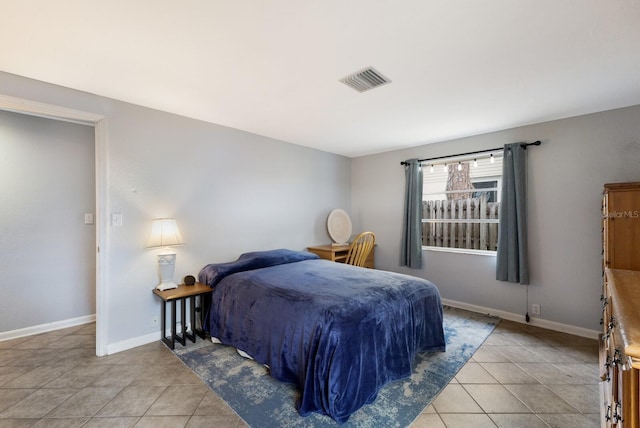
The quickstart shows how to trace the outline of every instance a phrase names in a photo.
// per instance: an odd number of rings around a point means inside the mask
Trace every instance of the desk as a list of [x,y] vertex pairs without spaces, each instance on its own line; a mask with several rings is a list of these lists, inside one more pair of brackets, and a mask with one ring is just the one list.
[[[196,329],[195,306],[195,301],[197,296],[201,296],[201,322],[204,315],[207,301],[206,296],[213,291],[207,285],[200,283],[196,283],[192,286],[181,284],[175,289],[160,291],[154,288],[153,293],[163,300],[161,312],[161,339],[170,349],[174,349],[176,340],[184,346],[187,338],[195,343],[197,335],[205,339],[205,332],[201,329]],[[166,337],[166,304],[171,303],[171,337]],[[176,331],[176,303],[178,300],[181,304],[181,333],[179,336]],[[186,300],[190,299],[190,311],[191,333],[186,332]]]
[[[307,251],[317,254],[320,258],[342,263],[345,262],[350,244],[330,245],[321,245],[308,247]],[[374,246],[367,258],[364,267],[373,269],[375,264],[375,246]]]

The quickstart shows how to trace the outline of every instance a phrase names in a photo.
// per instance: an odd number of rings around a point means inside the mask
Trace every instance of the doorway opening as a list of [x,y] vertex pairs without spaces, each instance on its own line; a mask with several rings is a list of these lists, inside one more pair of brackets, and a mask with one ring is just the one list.
[[96,247],[96,276],[95,280],[96,288],[96,356],[104,356],[107,352],[107,306],[105,284],[105,256],[106,252],[105,239],[108,222],[108,218],[106,210],[106,175],[107,143],[106,130],[107,120],[105,116],[92,113],[0,94],[0,109],[17,113],[80,124],[94,127],[95,141],[95,213],[96,235],[95,239]]

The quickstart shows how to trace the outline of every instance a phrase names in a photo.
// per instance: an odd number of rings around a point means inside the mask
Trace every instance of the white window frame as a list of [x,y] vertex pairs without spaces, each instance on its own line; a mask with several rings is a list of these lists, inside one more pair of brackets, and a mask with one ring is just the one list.
[[[445,247],[440,247],[423,245],[422,250],[427,251],[477,255],[497,257],[497,250],[488,250],[461,248]],[[486,224],[499,224],[499,219],[427,219],[423,218],[421,223],[438,223],[442,224],[447,223]],[[491,176],[475,177],[471,178],[472,183],[478,182],[497,181],[497,187],[482,189],[484,191],[496,191],[497,202],[500,202],[501,197],[502,179],[502,175],[495,175]],[[457,193],[469,193],[468,188],[467,190],[441,191],[431,193],[423,194],[423,201],[430,200],[426,198],[430,195],[437,195]],[[430,174],[427,169],[423,174]],[[470,161],[467,159],[464,161]]]

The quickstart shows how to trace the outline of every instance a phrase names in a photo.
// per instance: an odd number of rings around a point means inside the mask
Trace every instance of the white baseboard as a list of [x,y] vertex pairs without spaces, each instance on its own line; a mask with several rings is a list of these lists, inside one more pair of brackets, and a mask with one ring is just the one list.
[[[96,314],[65,320],[4,332],[0,332],[0,342],[4,341],[53,331],[76,326],[91,323],[96,321]],[[107,355],[113,354],[160,340],[160,331],[129,339],[119,342],[107,345]],[[177,332],[181,330],[181,325],[179,322],[176,327]],[[170,329],[167,329],[165,335],[170,337]],[[190,331],[190,324],[187,324],[187,330]]]
[[[456,301],[447,299],[442,299],[443,306],[444,305],[499,317],[503,319],[575,335],[588,338],[597,339],[600,332],[597,330],[593,330],[560,323],[543,319],[536,317],[531,317],[528,324],[523,315]],[[95,322],[96,314],[39,325],[0,333],[0,342],[18,338],[57,330]],[[107,355],[113,354],[160,340],[160,332],[156,332],[107,345]],[[189,324],[186,329],[190,329]],[[181,327],[178,325],[177,330]]]
[[[551,321],[535,317],[531,317],[527,324],[523,315],[503,311],[446,299],[442,299],[443,305],[468,310],[474,312],[491,315],[503,319],[539,327],[551,330],[575,335],[588,338],[597,339],[600,332],[596,330],[592,330]],[[160,332],[156,332],[112,344],[107,346],[107,354],[113,354],[160,340]],[[166,336],[170,335],[170,331],[167,329]],[[178,322],[177,331],[181,328]],[[191,327],[187,325],[187,331]]]
[[107,345],[107,355],[110,355],[153,342],[160,340],[160,331],[152,333],[146,335],[133,338]]
[[0,341],[4,341],[43,333],[81,325],[90,323],[96,321],[96,314],[84,316],[60,321],[59,321],[33,326],[20,329],[3,332],[0,332]]
[[[150,343],[160,341],[161,337],[160,331],[152,333],[107,345],[107,355],[110,355]],[[176,331],[181,332],[181,324],[177,322]],[[165,336],[170,337],[170,329],[165,330]],[[191,330],[188,322],[185,327],[189,333]]]
[[446,299],[442,299],[443,306],[444,305],[499,317],[499,318],[556,331],[575,335],[588,338],[597,339],[600,331],[564,324],[535,317],[530,317],[530,322],[527,323],[524,315],[517,314],[499,310]]

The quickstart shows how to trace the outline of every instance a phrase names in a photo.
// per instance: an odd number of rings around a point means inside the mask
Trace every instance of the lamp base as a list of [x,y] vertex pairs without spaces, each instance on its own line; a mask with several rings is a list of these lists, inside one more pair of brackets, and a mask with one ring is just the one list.
[[158,259],[160,279],[160,284],[156,288],[157,290],[162,291],[178,288],[178,286],[173,280],[175,264],[176,254],[169,249],[166,251],[158,255]]
[[165,282],[161,282],[156,288],[157,290],[162,291],[178,288],[178,286],[175,282],[171,281],[167,281]]

